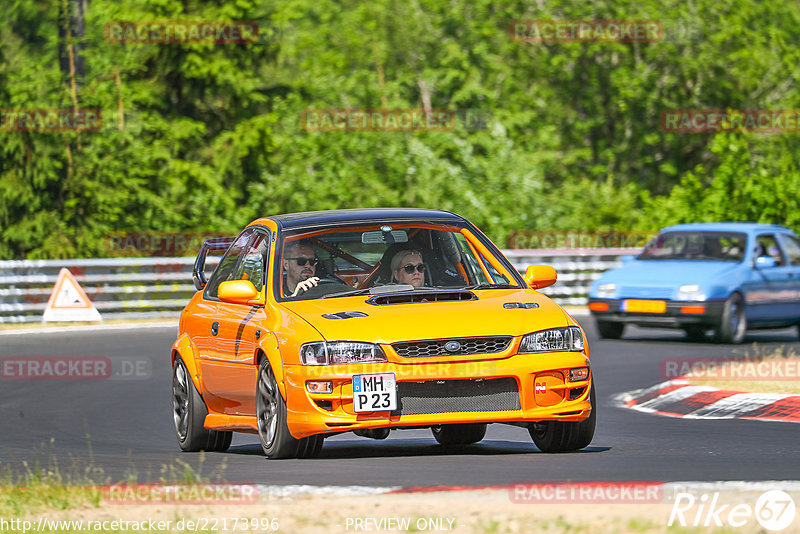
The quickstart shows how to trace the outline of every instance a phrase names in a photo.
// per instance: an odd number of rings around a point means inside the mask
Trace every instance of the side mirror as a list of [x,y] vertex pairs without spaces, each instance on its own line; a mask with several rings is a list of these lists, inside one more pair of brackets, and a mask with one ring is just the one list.
[[219,285],[218,292],[218,296],[221,301],[229,303],[251,305],[264,305],[264,297],[260,294],[251,281],[247,280],[233,280],[224,282]]
[[755,268],[758,269],[771,268],[777,265],[775,258],[768,256],[758,256],[755,261]]
[[527,267],[524,279],[528,287],[532,289],[539,289],[553,285],[557,279],[557,273],[553,267],[546,265],[533,265],[528,267]]

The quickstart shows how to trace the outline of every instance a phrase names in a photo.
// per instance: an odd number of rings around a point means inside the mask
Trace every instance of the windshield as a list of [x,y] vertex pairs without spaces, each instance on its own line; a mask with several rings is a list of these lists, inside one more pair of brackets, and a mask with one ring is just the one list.
[[286,232],[279,246],[281,277],[276,277],[275,294],[278,299],[303,300],[396,291],[427,291],[439,289],[522,287],[508,270],[504,261],[493,256],[467,229],[430,223],[386,223]]
[[683,232],[668,232],[660,234],[647,244],[642,254],[637,257],[642,260],[664,260],[669,259],[742,262],[744,258],[746,247],[746,234],[729,232],[715,232],[685,231]]

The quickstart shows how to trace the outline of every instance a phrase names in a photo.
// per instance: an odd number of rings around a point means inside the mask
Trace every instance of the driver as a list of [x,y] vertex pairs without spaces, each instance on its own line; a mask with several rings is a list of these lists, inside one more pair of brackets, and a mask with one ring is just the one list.
[[423,262],[422,254],[418,251],[408,249],[397,252],[391,260],[391,269],[395,282],[409,284],[415,287],[422,287],[425,283],[425,276],[426,266]]
[[283,265],[286,275],[285,274],[284,296],[297,296],[301,291],[305,291],[317,285],[319,278],[315,276],[318,262],[314,249],[308,240],[299,240],[287,244],[284,250],[284,256]]

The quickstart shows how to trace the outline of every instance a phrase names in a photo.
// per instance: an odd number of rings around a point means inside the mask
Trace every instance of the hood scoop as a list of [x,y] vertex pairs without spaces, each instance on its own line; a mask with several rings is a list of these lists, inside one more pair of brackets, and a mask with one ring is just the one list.
[[365,301],[369,304],[379,306],[386,305],[419,303],[444,302],[465,301],[478,300],[478,297],[470,291],[465,290],[457,291],[421,291],[397,293],[375,296]]
[[369,315],[363,312],[355,311],[348,312],[340,312],[324,314],[323,313],[322,317],[328,319],[342,319],[357,318],[366,317]]

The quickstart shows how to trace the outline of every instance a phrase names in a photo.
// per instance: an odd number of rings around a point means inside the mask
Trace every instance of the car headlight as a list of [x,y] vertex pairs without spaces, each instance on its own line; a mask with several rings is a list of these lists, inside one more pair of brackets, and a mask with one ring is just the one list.
[[679,287],[677,294],[677,300],[690,301],[702,301],[706,300],[706,296],[699,285],[694,284],[690,285],[683,285]]
[[580,352],[584,350],[584,340],[580,328],[576,327],[562,327],[530,333],[524,336],[521,342],[518,353],[566,352],[571,351]]
[[359,363],[388,362],[387,357],[378,344],[350,341],[337,341],[304,343],[300,349],[301,361],[303,365],[325,365]]
[[606,283],[597,285],[597,298],[615,298],[617,286],[613,283]]

